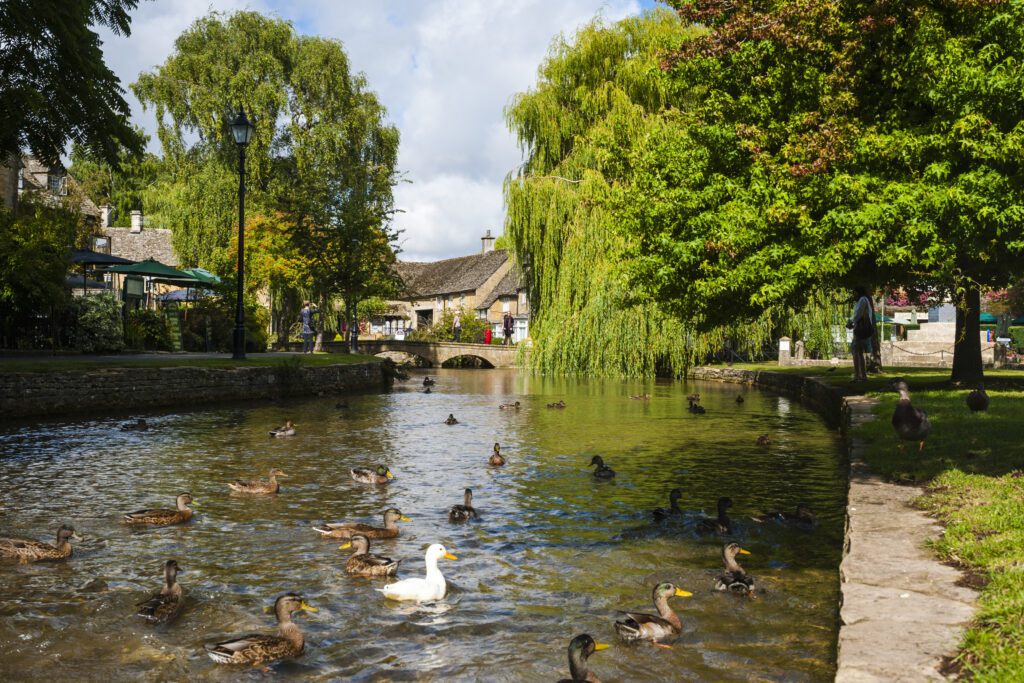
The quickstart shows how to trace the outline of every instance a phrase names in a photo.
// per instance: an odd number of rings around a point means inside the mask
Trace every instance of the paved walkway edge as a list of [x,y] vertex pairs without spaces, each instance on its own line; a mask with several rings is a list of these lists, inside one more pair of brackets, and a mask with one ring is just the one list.
[[942,658],[956,653],[963,631],[974,616],[977,592],[957,585],[963,573],[941,563],[926,544],[943,533],[941,525],[911,504],[922,493],[921,488],[891,484],[870,473],[861,457],[866,446],[856,435],[856,426],[875,419],[872,410],[877,401],[863,396],[844,396],[840,390],[800,374],[713,367],[691,369],[688,378],[749,384],[791,395],[824,415],[830,426],[840,429],[849,439],[850,473],[844,555],[840,568],[841,601],[836,682],[843,683],[909,682],[947,680],[940,672]]

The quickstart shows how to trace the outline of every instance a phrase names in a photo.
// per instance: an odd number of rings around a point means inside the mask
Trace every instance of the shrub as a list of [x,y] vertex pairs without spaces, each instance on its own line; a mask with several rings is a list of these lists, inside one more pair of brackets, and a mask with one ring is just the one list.
[[[186,309],[182,325],[183,348],[188,351],[207,351],[206,341],[208,333],[210,340],[210,350],[216,352],[230,352],[233,348],[233,341],[235,310],[233,299],[210,297],[197,301],[191,308]],[[270,318],[267,310],[254,304],[247,304],[245,312],[246,344],[246,351],[257,352],[265,351],[267,347],[267,326]]]
[[152,310],[139,308],[129,312],[126,333],[127,344],[133,349],[156,350],[168,351],[172,350],[170,332],[165,319],[160,313]]
[[[442,315],[435,324],[428,328],[417,328],[409,338],[413,341],[454,341],[454,335],[452,327],[454,316],[454,309],[446,309]],[[461,331],[461,341],[469,343],[484,343],[484,332],[489,326],[488,321],[477,318],[474,311],[462,308]]]
[[112,293],[73,298],[68,308],[70,326],[73,331],[71,342],[74,348],[86,353],[122,351],[125,347],[120,305]]
[[1009,333],[1011,340],[1011,346],[1019,352],[1024,351],[1024,326],[1011,326],[1009,329]]

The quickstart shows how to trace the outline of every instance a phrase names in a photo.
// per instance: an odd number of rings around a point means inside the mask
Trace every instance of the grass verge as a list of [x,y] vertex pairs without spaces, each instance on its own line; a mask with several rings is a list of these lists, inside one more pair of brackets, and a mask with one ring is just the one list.
[[50,372],[83,371],[102,369],[135,368],[190,367],[225,368],[277,366],[284,362],[301,366],[343,365],[370,362],[381,362],[381,358],[369,355],[320,353],[308,355],[281,353],[249,354],[245,361],[237,361],[226,355],[219,357],[172,355],[157,357],[108,356],[92,357],[83,356],[32,358],[10,358],[0,359],[0,374],[22,372]]
[[[978,681],[1024,680],[1024,479],[1019,468],[1024,468],[1024,375],[1014,371],[988,372],[985,383],[991,400],[988,412],[972,414],[964,404],[968,390],[949,388],[948,371],[915,369],[873,378],[867,385],[851,385],[879,398],[876,421],[859,426],[856,434],[869,444],[864,457],[873,471],[898,482],[926,484],[925,493],[917,502],[946,525],[945,534],[933,544],[939,557],[968,571],[970,584],[981,588],[978,615],[964,636],[961,653],[956,661],[964,675]],[[900,452],[889,420],[898,396],[888,387],[897,375],[908,380],[914,405],[927,411],[934,427],[922,454],[910,443],[905,452]]]

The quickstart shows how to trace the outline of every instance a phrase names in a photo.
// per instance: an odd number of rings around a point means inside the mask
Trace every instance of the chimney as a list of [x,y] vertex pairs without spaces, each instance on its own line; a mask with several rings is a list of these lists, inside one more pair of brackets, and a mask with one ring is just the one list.
[[495,238],[491,236],[491,232],[488,228],[485,235],[481,238],[482,242],[482,253],[493,251],[494,247]]
[[113,212],[113,206],[107,204],[100,207],[100,228],[107,228],[112,226]]
[[134,210],[130,212],[131,220],[131,233],[141,233],[143,226],[143,214],[141,210]]

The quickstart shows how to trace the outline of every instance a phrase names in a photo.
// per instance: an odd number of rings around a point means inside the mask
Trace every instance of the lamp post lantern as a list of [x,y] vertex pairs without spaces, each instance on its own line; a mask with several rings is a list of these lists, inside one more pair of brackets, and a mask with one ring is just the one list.
[[245,360],[245,337],[243,295],[244,285],[244,228],[245,212],[244,208],[245,188],[245,151],[255,127],[246,116],[243,106],[238,113],[229,123],[232,135],[239,149],[239,214],[238,245],[236,319],[233,340],[233,359],[240,360]]

